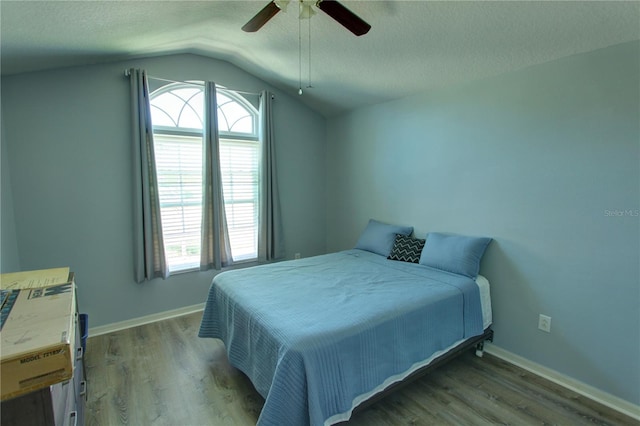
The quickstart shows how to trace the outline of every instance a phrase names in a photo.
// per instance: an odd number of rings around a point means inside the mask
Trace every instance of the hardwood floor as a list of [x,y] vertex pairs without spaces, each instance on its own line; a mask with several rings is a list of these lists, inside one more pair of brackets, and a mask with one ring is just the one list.
[[[86,358],[88,381],[88,396],[86,422],[87,426],[108,425],[255,425],[264,401],[254,389],[247,377],[229,365],[222,343],[218,340],[197,338],[201,313],[189,315],[95,337],[88,337]],[[354,415],[345,425],[351,426],[404,425],[477,425],[500,424],[522,425],[547,424],[572,425],[640,425],[637,421],[490,355],[479,359],[470,351]]]

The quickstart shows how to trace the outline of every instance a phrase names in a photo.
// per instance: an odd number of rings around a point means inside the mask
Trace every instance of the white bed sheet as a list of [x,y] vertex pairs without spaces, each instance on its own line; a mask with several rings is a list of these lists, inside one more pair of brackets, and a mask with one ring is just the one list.
[[478,275],[475,281],[479,287],[480,295],[481,306],[483,321],[483,328],[485,329],[492,324],[492,312],[490,290],[490,284],[487,278],[481,275]]

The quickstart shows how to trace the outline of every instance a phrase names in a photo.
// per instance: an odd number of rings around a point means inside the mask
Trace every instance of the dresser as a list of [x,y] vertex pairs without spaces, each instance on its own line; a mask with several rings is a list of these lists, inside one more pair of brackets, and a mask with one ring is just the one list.
[[[49,297],[58,298],[58,307],[62,297],[71,297],[71,302],[66,304],[66,309],[72,311],[66,316],[65,331],[56,334],[62,336],[59,346],[43,348],[35,348],[30,353],[22,352],[12,365],[3,357],[2,374],[3,398],[0,409],[0,425],[5,426],[79,426],[84,425],[84,415],[87,392],[85,373],[83,341],[83,331],[79,319],[77,303],[75,295],[76,288],[72,273],[66,287],[60,287],[56,295],[54,286],[42,290],[42,301],[46,295],[44,291],[49,290]],[[2,330],[3,339],[11,337],[10,320],[18,321],[28,317],[28,313],[22,312],[15,306]],[[51,311],[41,305],[36,310],[42,314],[42,322],[54,323],[54,319],[47,318],[47,312]],[[31,290],[19,290],[20,293],[29,291],[29,295],[23,293],[26,299],[31,300],[39,295]],[[22,374],[10,384],[10,375]],[[39,336],[35,330],[32,334],[44,341],[46,336]],[[32,329],[38,329],[36,322],[28,325]],[[27,370],[16,373],[23,366],[29,366]],[[21,331],[25,336],[29,336],[29,330]],[[39,330],[47,330],[43,323]],[[14,325],[14,336],[23,334],[16,334]],[[14,337],[11,341],[20,341]]]

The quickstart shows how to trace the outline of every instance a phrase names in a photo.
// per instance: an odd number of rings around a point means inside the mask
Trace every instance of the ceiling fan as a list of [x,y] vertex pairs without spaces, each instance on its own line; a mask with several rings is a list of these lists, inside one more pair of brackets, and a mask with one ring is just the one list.
[[[300,19],[308,19],[315,14],[311,6],[314,5],[357,36],[365,35],[369,30],[371,26],[336,0],[299,0],[301,8]],[[263,26],[281,10],[285,11],[290,0],[272,0],[260,11],[243,26],[242,30],[246,32],[253,32],[257,31]]]

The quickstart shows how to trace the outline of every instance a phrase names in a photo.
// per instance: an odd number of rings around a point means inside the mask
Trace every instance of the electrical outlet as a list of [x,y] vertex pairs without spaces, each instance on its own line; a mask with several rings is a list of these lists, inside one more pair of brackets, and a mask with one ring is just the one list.
[[550,333],[551,329],[551,317],[541,314],[539,316],[538,328],[543,331]]
[[299,259],[301,258],[301,254],[299,253],[295,253],[294,255],[294,259]]

